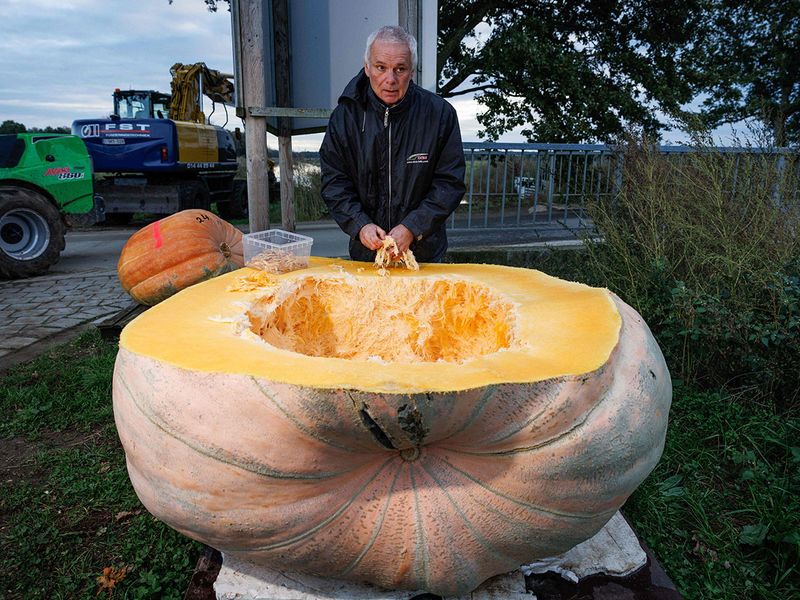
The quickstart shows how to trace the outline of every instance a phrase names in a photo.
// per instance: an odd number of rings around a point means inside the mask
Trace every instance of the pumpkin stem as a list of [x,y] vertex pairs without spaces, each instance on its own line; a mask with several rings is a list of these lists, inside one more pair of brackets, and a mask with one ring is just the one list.
[[401,450],[400,455],[402,459],[408,462],[412,462],[418,459],[420,455],[420,449],[417,447],[412,447]]
[[224,243],[221,243],[219,248],[222,253],[226,259],[230,258],[232,254],[230,247],[226,244],[228,243],[222,242]]

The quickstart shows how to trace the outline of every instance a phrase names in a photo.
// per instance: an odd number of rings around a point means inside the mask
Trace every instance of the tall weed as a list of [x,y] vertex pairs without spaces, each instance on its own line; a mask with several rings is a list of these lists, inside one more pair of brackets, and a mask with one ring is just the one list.
[[666,156],[646,140],[631,138],[622,148],[624,170],[621,188],[613,200],[590,205],[589,209],[604,242],[589,245],[589,258],[602,281],[643,314],[659,339],[674,375],[688,380],[726,386],[754,386],[792,401],[800,382],[798,372],[800,361],[800,284],[800,255],[798,191],[798,156],[749,147],[746,152],[721,152],[699,137],[690,153]]

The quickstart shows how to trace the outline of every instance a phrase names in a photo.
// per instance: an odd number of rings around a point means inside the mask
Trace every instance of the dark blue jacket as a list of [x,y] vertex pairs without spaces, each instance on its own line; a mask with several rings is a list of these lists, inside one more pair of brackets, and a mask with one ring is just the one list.
[[322,196],[337,223],[350,237],[350,255],[354,260],[373,261],[376,253],[360,244],[359,232],[364,225],[375,223],[388,233],[396,224],[403,224],[413,233],[415,240],[410,246],[419,262],[441,262],[447,248],[445,220],[458,206],[465,192],[465,162],[457,115],[453,107],[443,99],[411,82],[403,99],[391,108],[384,105],[371,90],[367,76],[362,70],[345,88],[330,119],[320,151],[322,178]]

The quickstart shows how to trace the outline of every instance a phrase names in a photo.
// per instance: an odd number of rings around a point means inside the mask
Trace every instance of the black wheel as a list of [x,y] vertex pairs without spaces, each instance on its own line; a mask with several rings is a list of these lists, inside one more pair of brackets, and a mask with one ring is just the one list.
[[0,187],[0,278],[12,279],[35,276],[44,273],[49,267],[57,262],[65,245],[65,227],[58,209],[44,196],[37,192],[23,188],[9,187]]
[[105,219],[103,223],[104,225],[113,226],[124,226],[129,225],[133,218],[134,213],[130,212],[110,212],[105,214]]
[[248,206],[247,183],[245,180],[235,180],[233,183],[233,189],[230,200],[226,202],[218,202],[217,206],[220,216],[225,219],[235,219],[248,217],[249,211]]
[[180,195],[179,202],[180,210],[193,209],[201,209],[208,210],[210,207],[210,196],[208,188],[204,182],[200,181],[188,181],[181,184],[179,193]]

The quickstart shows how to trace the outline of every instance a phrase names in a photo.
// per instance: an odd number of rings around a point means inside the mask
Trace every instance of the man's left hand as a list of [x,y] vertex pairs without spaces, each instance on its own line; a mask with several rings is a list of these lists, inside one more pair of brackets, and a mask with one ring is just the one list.
[[413,233],[404,225],[400,224],[391,229],[391,230],[387,235],[391,236],[395,241],[397,245],[399,253],[401,254],[407,251],[414,239]]

